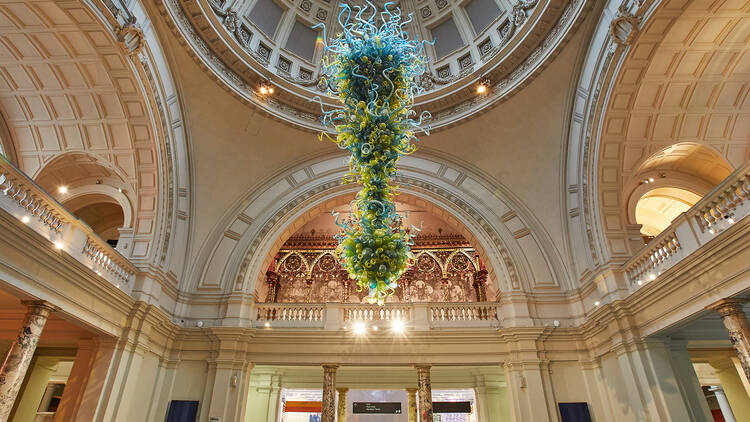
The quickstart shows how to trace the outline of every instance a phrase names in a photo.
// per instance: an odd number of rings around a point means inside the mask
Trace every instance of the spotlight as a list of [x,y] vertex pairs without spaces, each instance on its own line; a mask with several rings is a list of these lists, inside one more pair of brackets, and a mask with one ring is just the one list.
[[373,330],[376,331],[379,329],[378,326],[373,326]]
[[366,332],[366,325],[362,322],[358,322],[354,324],[354,330],[355,334],[360,335],[364,335]]
[[647,180],[652,183],[654,182],[654,179],[655,178],[651,177]]
[[95,270],[95,274],[99,276],[101,276],[101,272],[97,270],[96,272]]
[[392,323],[392,328],[395,333],[403,333],[405,329],[405,325],[403,321],[401,320],[394,320]]
[[487,92],[487,88],[486,85],[482,84],[479,84],[476,89],[477,93],[481,95],[481,94],[485,94]]
[[68,192],[68,187],[63,185],[58,187],[58,192],[62,194],[64,194]]
[[54,244],[55,248],[59,250],[61,250],[64,246],[64,244],[60,241],[55,241]]
[[651,272],[648,276],[651,281],[655,280],[656,276],[656,275],[652,273]]
[[637,282],[637,283],[640,287],[643,283],[643,280],[639,279]]
[[259,93],[262,95],[269,95],[274,93],[274,88],[271,86],[265,83],[264,83],[260,85],[259,89]]
[[596,301],[595,300],[594,305],[598,307],[599,305],[600,307],[600,301]]
[[270,328],[271,325],[270,322],[265,322],[264,327],[269,328]]
[[123,189],[122,188],[118,188],[118,192],[121,193],[123,193]]
[[24,215],[23,217],[22,215],[21,221],[26,224],[27,222],[28,224],[30,220],[28,216]]

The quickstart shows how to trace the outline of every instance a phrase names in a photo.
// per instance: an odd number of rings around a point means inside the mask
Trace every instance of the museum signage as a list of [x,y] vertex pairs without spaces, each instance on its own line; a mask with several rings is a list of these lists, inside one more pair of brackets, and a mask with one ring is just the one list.
[[284,405],[284,412],[289,413],[321,413],[322,409],[322,401],[287,401]]
[[402,414],[401,402],[353,402],[353,414]]
[[433,402],[433,413],[472,413],[470,401],[462,401],[460,402]]

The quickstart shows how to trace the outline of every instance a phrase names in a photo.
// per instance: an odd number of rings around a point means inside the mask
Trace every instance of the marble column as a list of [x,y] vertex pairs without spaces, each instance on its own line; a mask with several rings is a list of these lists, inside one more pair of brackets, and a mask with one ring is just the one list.
[[278,286],[279,278],[277,273],[270,270],[266,272],[266,282],[268,285],[268,290],[266,298],[266,302],[273,303],[277,302],[278,290]]
[[335,395],[336,389],[336,371],[339,365],[325,364],[323,366],[324,372],[322,404],[321,422],[335,422],[336,408],[336,399]]
[[478,302],[482,302],[487,300],[486,294],[486,290],[485,286],[487,281],[488,271],[483,269],[476,272],[473,285]]
[[16,340],[11,345],[0,367],[0,422],[7,422],[9,416],[22,384],[38,343],[42,331],[50,313],[54,309],[48,303],[41,301],[24,301],[28,309],[21,329]]
[[724,299],[714,304],[710,308],[716,310],[722,318],[723,322],[729,333],[730,340],[734,347],[746,378],[750,381],[750,324],[743,310],[743,304],[747,301],[738,299]]
[[430,365],[416,365],[418,379],[419,401],[419,411],[420,415],[419,422],[433,422],[432,398],[431,394]]
[[416,398],[417,389],[413,388],[407,388],[406,391],[408,395],[408,422],[418,422],[417,405],[417,396]]
[[726,422],[736,422],[732,409],[722,387],[720,386],[710,386],[709,391],[713,392],[717,401],[723,417]]
[[337,388],[338,395],[337,414],[337,422],[345,422],[347,413],[346,403],[347,393],[349,389],[347,388]]

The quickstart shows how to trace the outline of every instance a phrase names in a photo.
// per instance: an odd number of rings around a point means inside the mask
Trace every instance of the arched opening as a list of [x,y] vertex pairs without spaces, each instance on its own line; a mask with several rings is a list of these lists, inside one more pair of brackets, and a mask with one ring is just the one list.
[[701,196],[689,191],[683,189],[672,187],[661,187],[649,191],[638,199],[635,210],[635,217],[637,224],[641,225],[641,233],[648,239],[656,236],[669,226],[674,219],[687,210],[700,200]]
[[639,165],[628,183],[624,186],[625,196],[629,198],[627,211],[629,223],[642,225],[640,230],[645,242],[649,241],[668,227],[675,218],[692,207],[715,186],[731,174],[733,167],[713,149],[693,142],[685,142],[673,145],[656,152],[647,158]]
[[[396,204],[397,211],[405,216],[405,226],[419,229],[412,250],[415,258],[414,264],[398,281],[399,286],[386,301],[393,303],[418,302],[466,302],[485,301],[494,296],[493,290],[486,281],[487,275],[481,255],[467,229],[454,218],[448,217],[443,211],[421,199],[402,194],[397,197]],[[346,217],[350,212],[348,204],[353,198],[352,194],[339,197],[290,225],[295,230],[281,241],[266,274],[266,282],[257,288],[257,297],[264,302],[307,303],[340,302],[345,303],[366,303],[367,291],[358,289],[355,280],[351,280],[335,258],[336,241],[334,237],[339,231],[333,212],[339,214],[339,218]]]
[[120,235],[120,228],[131,227],[133,220],[133,211],[132,204],[135,199],[134,190],[117,171],[104,160],[92,154],[84,153],[66,153],[56,158],[43,167],[36,177],[36,182],[45,190],[51,194],[68,210],[91,227],[97,235],[116,248]]
[[87,194],[70,199],[63,204],[66,208],[92,228],[93,231],[113,247],[117,247],[117,242],[120,236],[119,229],[124,226],[124,211],[117,201],[110,197],[100,194]]

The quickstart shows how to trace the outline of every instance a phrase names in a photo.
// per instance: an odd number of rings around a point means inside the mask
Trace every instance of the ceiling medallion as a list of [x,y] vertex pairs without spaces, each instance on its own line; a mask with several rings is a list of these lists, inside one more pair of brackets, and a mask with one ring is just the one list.
[[402,19],[400,10],[388,2],[380,10],[369,2],[363,6],[342,4],[338,19],[341,32],[324,47],[327,52],[322,67],[330,96],[338,99],[342,106],[323,113],[322,121],[325,126],[333,126],[338,134],[335,140],[325,132],[319,138],[329,138],[351,153],[346,182],[356,182],[362,186],[352,204],[350,215],[341,221],[336,213],[336,223],[342,230],[336,237],[339,243],[336,252],[351,279],[356,279],[359,289],[369,289],[368,302],[382,305],[398,286],[397,281],[414,259],[410,249],[415,232],[405,227],[393,200],[396,188],[392,183],[400,156],[414,152],[416,139],[414,133],[420,130],[423,119],[429,117],[429,113],[423,111],[418,120],[413,119],[416,113],[412,109],[415,94],[419,89],[416,78],[425,71],[424,41],[410,39],[403,27],[412,18]]

